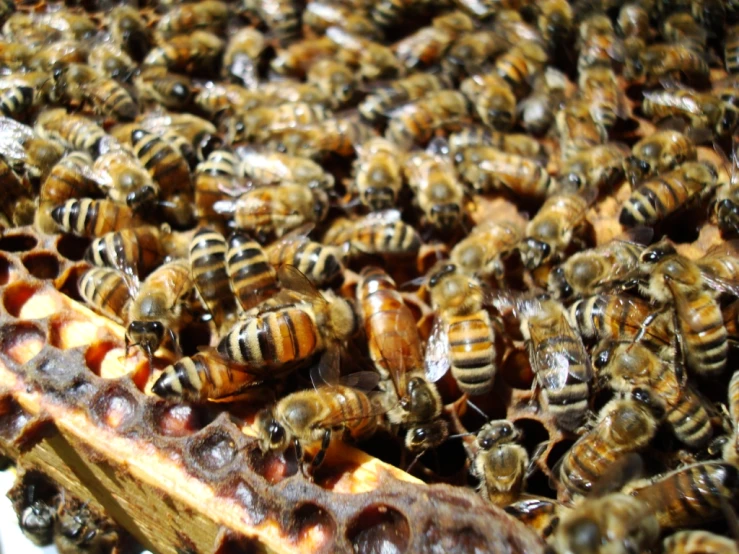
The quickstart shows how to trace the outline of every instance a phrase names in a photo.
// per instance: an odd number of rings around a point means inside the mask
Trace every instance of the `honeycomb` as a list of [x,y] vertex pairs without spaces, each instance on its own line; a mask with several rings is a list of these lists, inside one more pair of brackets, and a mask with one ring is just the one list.
[[282,459],[264,459],[246,422],[224,412],[210,421],[194,407],[166,402],[141,391],[149,375],[139,375],[146,361],[130,356],[122,366],[123,329],[77,303],[76,281],[87,265],[80,261],[87,243],[71,236],[43,236],[26,227],[6,232],[0,239],[0,387],[0,451],[27,470],[39,470],[78,498],[88,498],[148,548],[161,553],[202,552],[498,552],[543,553],[543,543],[531,530],[490,504],[460,488],[447,485],[427,485],[395,468],[346,445],[332,451],[312,483]]

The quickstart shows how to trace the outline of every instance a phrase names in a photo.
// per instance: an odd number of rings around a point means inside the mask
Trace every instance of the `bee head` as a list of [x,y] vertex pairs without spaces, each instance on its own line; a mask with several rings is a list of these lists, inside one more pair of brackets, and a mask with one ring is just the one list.
[[528,238],[519,246],[519,250],[521,257],[523,263],[527,269],[535,269],[539,267],[551,257],[552,251],[551,247],[547,242],[532,238]]
[[287,434],[284,427],[277,420],[271,410],[262,410],[257,417],[256,424],[259,435],[259,441],[260,449],[264,452],[272,450],[283,451],[288,445]]
[[558,266],[549,273],[548,280],[548,285],[549,291],[557,297],[563,299],[570,297],[574,291],[571,286],[567,281],[567,280],[563,266]]
[[440,445],[446,438],[448,434],[447,424],[441,420],[432,422],[409,429],[406,435],[405,444],[408,450],[413,453],[420,453]]
[[162,342],[165,330],[164,325],[159,321],[132,321],[129,325],[126,332],[126,336],[130,344],[140,346],[150,357],[158,349]]

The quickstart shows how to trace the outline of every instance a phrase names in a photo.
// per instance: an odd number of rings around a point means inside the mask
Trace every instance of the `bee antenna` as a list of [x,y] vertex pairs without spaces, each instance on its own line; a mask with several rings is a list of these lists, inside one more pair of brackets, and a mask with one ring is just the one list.
[[426,453],[426,449],[417,454],[413,460],[406,469],[406,473],[410,473],[411,470],[419,460],[421,456],[422,456]]
[[464,438],[470,436],[474,436],[475,434],[476,433],[469,432],[467,433],[463,433],[451,435],[447,436],[447,440],[460,438]]
[[480,408],[475,404],[468,399],[467,398],[466,403],[466,404],[480,415],[489,423],[490,419],[488,415]]

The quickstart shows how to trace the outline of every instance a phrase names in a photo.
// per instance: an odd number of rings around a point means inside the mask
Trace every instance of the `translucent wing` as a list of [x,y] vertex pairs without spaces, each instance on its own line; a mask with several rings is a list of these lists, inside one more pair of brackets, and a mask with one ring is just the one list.
[[392,209],[388,210],[380,211],[370,213],[358,220],[354,224],[356,228],[364,228],[387,223],[393,223],[401,219],[401,215],[399,210]]
[[26,159],[26,153],[23,144],[32,138],[37,136],[33,129],[10,118],[4,117],[0,117],[0,154],[13,164],[25,163]]
[[277,270],[278,281],[282,287],[290,290],[306,297],[312,301],[326,302],[325,299],[305,275],[295,266],[287,264],[283,264]]
[[317,389],[324,386],[337,385],[340,380],[340,351],[336,348],[329,348],[322,355],[318,364],[311,369],[310,375],[313,386]]
[[372,339],[381,357],[379,364],[381,368],[387,371],[399,396],[403,395],[406,387],[406,383],[408,368],[403,352],[403,348],[402,337],[397,333],[386,333]]
[[437,317],[431,332],[426,349],[424,362],[425,366],[425,374],[428,381],[435,382],[445,375],[451,366],[447,325],[441,319]]

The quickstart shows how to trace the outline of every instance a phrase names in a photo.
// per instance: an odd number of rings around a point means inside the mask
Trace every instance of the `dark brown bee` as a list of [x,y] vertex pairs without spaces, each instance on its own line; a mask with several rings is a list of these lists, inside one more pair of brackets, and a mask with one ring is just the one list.
[[234,313],[236,308],[234,298],[231,293],[230,280],[226,265],[227,251],[227,242],[221,234],[208,227],[201,227],[195,234],[190,242],[189,257],[192,280],[199,295],[212,317],[217,330]]
[[405,256],[417,253],[421,245],[421,239],[414,227],[401,220],[400,213],[396,210],[386,210],[372,213],[354,220],[343,218],[337,218],[323,236],[323,240],[325,244],[341,247],[350,256],[361,253],[388,256]]
[[96,266],[112,268],[141,279],[145,277],[160,264],[164,256],[160,231],[155,227],[147,225],[142,225],[133,228],[110,232],[92,241],[85,254],[85,260]]
[[309,230],[297,229],[266,247],[265,252],[272,265],[276,267],[286,264],[294,266],[304,274],[315,286],[324,286],[336,279],[343,269],[341,249],[310,240],[307,235]]
[[142,61],[152,45],[152,41],[145,23],[136,9],[129,6],[117,6],[110,11],[107,20],[108,24],[108,28],[114,41],[130,55],[136,61]]
[[226,256],[226,265],[232,291],[244,311],[247,312],[279,291],[276,271],[259,243],[240,233],[234,233],[228,240],[228,248]]
[[63,231],[86,237],[99,237],[111,232],[133,227],[139,223],[131,209],[126,206],[115,203],[108,200],[95,200],[87,198],[69,200],[63,204],[59,205],[52,210],[51,216]]
[[22,119],[33,103],[34,99],[34,91],[31,87],[21,86],[4,89],[0,93],[0,113],[7,117],[11,117],[15,119]]
[[679,132],[671,130],[662,130],[642,139],[633,146],[632,155],[627,158],[624,165],[626,176],[633,185],[647,178],[658,175],[674,168],[683,162],[696,160],[697,154],[695,146],[689,138]]
[[144,99],[153,101],[169,109],[184,109],[191,103],[194,94],[191,82],[187,77],[167,72],[166,68],[154,66],[143,70],[135,80],[137,89]]
[[426,143],[431,137],[434,130],[449,124],[458,123],[469,116],[469,109],[467,100],[462,93],[455,91],[440,91],[431,93],[416,101],[400,108],[393,114],[388,124],[385,134],[386,138],[403,147],[409,147],[415,143],[420,144]]

